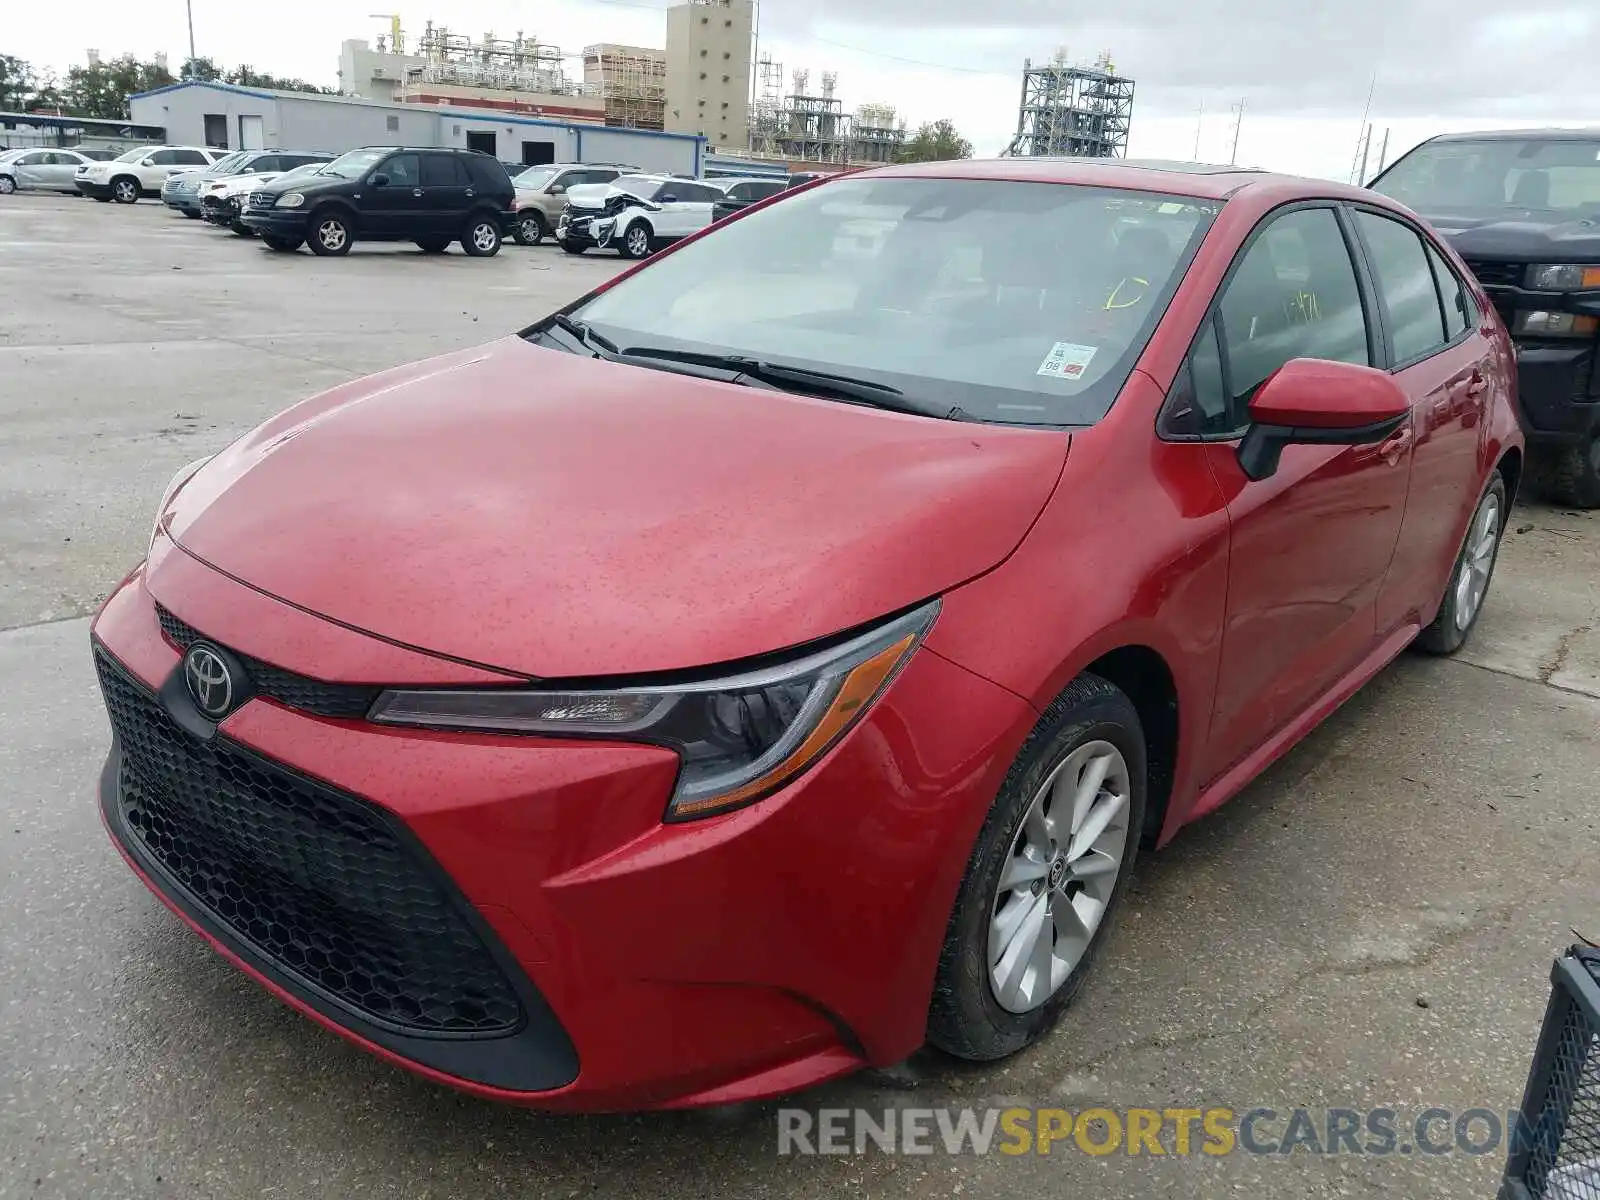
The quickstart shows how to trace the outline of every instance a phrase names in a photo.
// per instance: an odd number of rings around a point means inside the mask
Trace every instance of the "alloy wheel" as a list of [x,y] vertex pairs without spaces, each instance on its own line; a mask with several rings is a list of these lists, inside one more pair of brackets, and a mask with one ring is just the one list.
[[996,1001],[1009,1012],[1024,1013],[1040,1007],[1065,983],[1088,949],[1112,900],[1129,834],[1131,775],[1121,752],[1108,741],[1092,741],[1074,749],[1049,775],[1027,808],[1000,879],[992,905],[987,950],[990,986]]
[[317,228],[317,238],[322,247],[330,251],[337,251],[343,248],[348,236],[347,231],[342,223],[336,219],[331,218],[322,222]]
[[1480,608],[1488,586],[1498,549],[1501,520],[1501,504],[1497,494],[1490,492],[1484,498],[1474,518],[1456,583],[1455,608],[1454,618],[1457,628],[1464,631],[1471,625]]
[[472,228],[471,237],[474,247],[480,251],[485,252],[492,250],[496,244],[497,236],[495,228],[489,222],[480,222]]
[[115,186],[115,194],[118,201],[124,203],[134,203],[137,198],[137,186],[129,180],[120,180]]
[[0,194],[11,194],[16,190],[15,183],[11,176],[0,176]]
[[627,236],[627,246],[631,254],[635,257],[643,257],[648,254],[650,246],[650,238],[644,229],[637,226],[630,230]]

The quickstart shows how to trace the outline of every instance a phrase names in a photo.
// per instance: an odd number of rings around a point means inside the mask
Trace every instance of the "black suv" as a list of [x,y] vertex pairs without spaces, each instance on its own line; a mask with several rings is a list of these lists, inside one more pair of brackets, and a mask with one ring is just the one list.
[[497,253],[514,213],[514,188],[504,166],[492,156],[472,150],[383,146],[348,151],[310,176],[281,189],[271,184],[250,193],[240,219],[272,250],[291,251],[306,243],[318,255],[345,255],[356,240],[413,241],[426,252],[438,253],[457,240],[468,255],[487,256]]
[[1516,131],[1443,135],[1426,141],[1390,166],[1368,185],[1421,213],[1452,244],[1490,294],[1515,343],[1518,365],[1519,416],[1527,438],[1529,486],[1560,504],[1600,509],[1600,130]]

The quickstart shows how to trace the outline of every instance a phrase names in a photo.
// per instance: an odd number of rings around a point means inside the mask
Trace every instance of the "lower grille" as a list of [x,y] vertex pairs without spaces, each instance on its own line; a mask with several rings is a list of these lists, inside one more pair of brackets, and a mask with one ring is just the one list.
[[97,647],[95,663],[123,760],[115,798],[123,822],[146,854],[212,918],[303,985],[379,1026],[416,1036],[502,1036],[517,1032],[526,1016],[511,983],[423,857],[385,813],[364,801],[291,773],[219,736],[203,742],[180,729],[153,695]]

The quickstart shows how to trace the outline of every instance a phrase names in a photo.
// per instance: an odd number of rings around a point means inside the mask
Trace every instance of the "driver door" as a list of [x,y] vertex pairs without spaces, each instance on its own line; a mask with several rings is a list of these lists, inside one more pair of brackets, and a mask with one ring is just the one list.
[[1190,357],[1185,384],[1189,392],[1167,416],[1201,440],[1227,503],[1231,528],[1228,598],[1212,724],[1203,763],[1207,783],[1228,770],[1305,710],[1377,648],[1376,607],[1398,540],[1412,471],[1410,424],[1380,444],[1359,446],[1286,446],[1277,472],[1262,480],[1248,479],[1237,461],[1238,440],[1248,424],[1247,405],[1262,382],[1290,359],[1310,358],[1370,365],[1381,362],[1381,330],[1352,255],[1344,218],[1331,206],[1310,205],[1268,217],[1236,261]]
[[410,152],[391,155],[371,171],[358,197],[361,233],[378,237],[399,237],[404,231],[409,237],[421,232],[426,218],[425,194],[421,184],[421,170],[419,156]]

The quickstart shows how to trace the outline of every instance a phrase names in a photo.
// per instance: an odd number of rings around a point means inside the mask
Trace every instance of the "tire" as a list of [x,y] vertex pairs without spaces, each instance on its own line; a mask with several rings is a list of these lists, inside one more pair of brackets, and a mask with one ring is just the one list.
[[185,209],[184,210],[180,210],[185,217],[189,219],[199,219],[201,214]]
[[17,190],[13,176],[7,175],[0,175],[0,195],[7,195],[12,194]]
[[1575,444],[1566,448],[1544,465],[1541,491],[1547,499],[1562,506],[1584,510],[1600,508],[1600,435],[1594,435],[1585,443]]
[[653,247],[653,229],[646,221],[638,220],[631,224],[618,242],[619,253],[626,259],[641,259],[649,255]]
[[332,208],[325,208],[321,211],[313,214],[308,224],[308,233],[306,241],[313,253],[322,256],[344,256],[348,253],[354,239],[350,218],[342,211]]
[[[1082,986],[1095,961],[1129,881],[1138,852],[1147,794],[1145,741],[1136,710],[1126,695],[1106,680],[1087,673],[1077,678],[1045,711],[1009,771],[976,842],[947,929],[929,1012],[928,1041],[953,1056],[974,1061],[992,1061],[1020,1051],[1048,1032]],[[1062,824],[1087,829],[1103,811],[1109,823],[1072,859],[1069,838],[1055,836]],[[1049,956],[1050,978],[1045,982],[1027,950],[1042,947]],[[1008,948],[993,969],[1004,982],[992,978],[991,938]],[[1070,782],[1075,774],[1088,803],[1079,811]],[[1043,843],[1056,846],[1049,859],[1042,854]],[[1041,937],[1023,942],[1032,927]],[[1079,920],[1088,909],[1093,927]],[[1062,931],[1079,941],[1069,946]]]
[[227,227],[236,235],[247,238],[256,236],[255,231],[238,220],[227,222]]
[[475,257],[487,257],[497,255],[503,242],[498,218],[485,213],[469,218],[461,233],[460,244],[467,255]]
[[110,185],[111,197],[115,202],[123,204],[131,204],[136,203],[140,195],[140,186],[137,180],[129,175],[114,178]]
[[583,255],[588,247],[567,241],[561,241],[560,244],[563,251],[570,255]]
[[450,241],[446,239],[429,238],[431,239],[417,239],[415,243],[423,252],[430,254],[440,254],[446,251]]
[[1496,470],[1475,508],[1465,539],[1455,561],[1441,606],[1433,622],[1420,633],[1415,643],[1418,649],[1434,655],[1452,655],[1465,643],[1481,613],[1490,585],[1502,534],[1508,518],[1507,491],[1500,473]]
[[513,240],[519,245],[534,246],[540,245],[547,232],[542,213],[535,209],[518,214],[512,233]]
[[292,252],[298,250],[304,239],[296,238],[285,238],[268,234],[261,234],[261,241],[270,250],[278,252]]
[[110,203],[112,198],[108,195],[104,196],[97,196],[92,197],[96,202],[103,203]]

